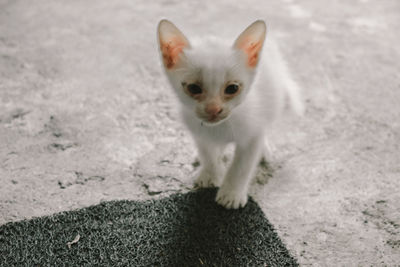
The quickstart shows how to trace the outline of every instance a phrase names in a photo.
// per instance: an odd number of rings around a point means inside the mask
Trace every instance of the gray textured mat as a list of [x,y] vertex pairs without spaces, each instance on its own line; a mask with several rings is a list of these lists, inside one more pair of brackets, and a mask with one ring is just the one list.
[[[297,266],[296,260],[291,257],[257,204],[251,199],[245,208],[238,210],[226,210],[214,203],[215,189],[209,189],[174,195],[164,199],[144,202],[128,201],[113,201],[74,211],[66,212],[47,217],[7,224],[0,226],[0,266],[201,266]],[[75,238],[77,234],[81,235],[79,241],[68,248],[67,243]]]

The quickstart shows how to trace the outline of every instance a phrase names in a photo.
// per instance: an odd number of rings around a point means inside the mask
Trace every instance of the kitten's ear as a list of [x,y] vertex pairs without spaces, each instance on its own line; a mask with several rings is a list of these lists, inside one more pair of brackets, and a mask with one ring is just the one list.
[[163,59],[164,66],[168,69],[171,69],[175,67],[179,61],[180,56],[184,48],[190,48],[190,44],[186,38],[182,33],[174,24],[167,20],[164,19],[159,22],[158,27],[158,34],[159,48],[161,52]]
[[266,33],[266,23],[262,20],[257,20],[244,30],[236,40],[233,47],[237,49],[242,50],[247,56],[247,65],[252,68],[256,67],[259,60],[261,50],[265,39]]

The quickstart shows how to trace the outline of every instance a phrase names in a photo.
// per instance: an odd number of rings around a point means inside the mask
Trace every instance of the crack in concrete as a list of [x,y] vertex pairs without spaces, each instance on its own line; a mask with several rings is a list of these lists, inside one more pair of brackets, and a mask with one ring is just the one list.
[[76,147],[80,144],[73,142],[65,142],[63,143],[52,143],[49,145],[49,149],[53,151],[56,150],[64,151],[71,148]]
[[84,185],[89,182],[92,181],[101,182],[105,180],[106,178],[102,176],[96,175],[85,177],[82,172],[76,171],[74,173],[76,177],[76,178],[74,181],[65,183],[59,180],[58,183],[60,189],[65,189],[70,186],[79,184],[80,185]]

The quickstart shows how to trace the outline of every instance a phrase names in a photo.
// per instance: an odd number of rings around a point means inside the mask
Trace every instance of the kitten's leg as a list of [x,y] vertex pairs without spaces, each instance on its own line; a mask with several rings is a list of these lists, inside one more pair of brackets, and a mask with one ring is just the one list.
[[250,143],[243,145],[237,145],[233,161],[221,186],[217,193],[216,199],[217,203],[229,209],[233,208],[234,209],[245,206],[248,198],[247,193],[250,182],[254,175],[255,171],[263,152],[264,146],[263,137],[259,137],[250,141]]
[[200,170],[195,181],[195,185],[199,187],[217,187],[221,185],[225,172],[225,166],[222,159],[223,157],[223,147],[212,144],[205,144],[201,142],[197,142],[200,164]]

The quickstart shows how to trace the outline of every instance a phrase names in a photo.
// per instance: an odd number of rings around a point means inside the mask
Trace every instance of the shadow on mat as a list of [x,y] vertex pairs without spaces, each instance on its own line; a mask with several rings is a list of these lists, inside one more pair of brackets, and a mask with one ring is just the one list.
[[[227,210],[217,205],[214,201],[216,189],[204,189],[186,194],[176,194],[164,199],[144,202],[130,201],[113,201],[74,211],[66,212],[47,217],[7,224],[0,227],[0,263],[9,266],[27,265],[75,266],[93,265],[100,266],[297,266],[296,261],[292,258],[257,204],[251,198],[245,208],[237,210]],[[79,234],[80,240],[68,249],[67,242],[72,240]]]

